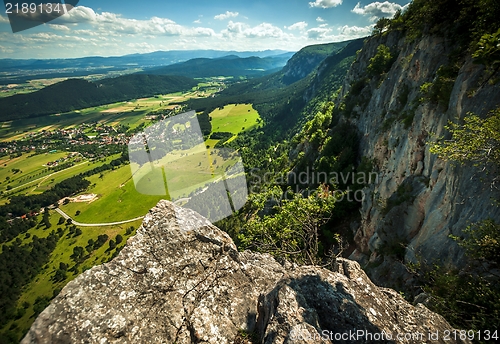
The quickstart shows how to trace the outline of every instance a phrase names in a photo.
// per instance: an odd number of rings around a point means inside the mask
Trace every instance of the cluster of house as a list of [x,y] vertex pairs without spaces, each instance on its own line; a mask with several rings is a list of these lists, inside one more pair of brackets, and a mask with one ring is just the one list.
[[[54,161],[50,161],[48,162],[43,166],[50,167],[54,167],[59,165],[72,159],[75,163],[76,162],[80,161],[79,155],[81,158],[81,153],[75,152],[71,152],[73,153],[70,153],[66,156],[58,159]],[[50,153],[54,153],[56,151],[54,150],[52,151],[50,151]]]

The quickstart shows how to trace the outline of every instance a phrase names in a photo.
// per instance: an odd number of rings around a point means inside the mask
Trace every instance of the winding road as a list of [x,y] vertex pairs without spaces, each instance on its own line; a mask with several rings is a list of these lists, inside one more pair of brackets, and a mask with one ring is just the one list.
[[144,218],[144,216],[136,217],[137,218],[127,220],[114,222],[106,223],[91,223],[93,224],[87,223],[81,223],[76,221],[60,209],[59,208],[55,208],[56,212],[57,212],[66,219],[71,219],[73,224],[77,226],[86,227],[93,227],[110,226],[123,224],[136,221]]

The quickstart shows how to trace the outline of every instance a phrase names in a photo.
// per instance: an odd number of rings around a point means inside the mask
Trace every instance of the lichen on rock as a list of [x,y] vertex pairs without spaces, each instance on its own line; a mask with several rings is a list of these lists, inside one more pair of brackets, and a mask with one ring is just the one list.
[[[393,290],[376,287],[361,269],[358,263],[344,259],[337,259],[334,271],[312,266],[299,267],[287,262],[280,264],[269,255],[246,251],[239,252],[229,236],[193,211],[181,208],[168,201],[161,201],[145,218],[142,225],[116,258],[110,262],[90,269],[68,284],[35,321],[21,343],[232,343],[244,333],[251,334],[254,342],[264,343],[349,342],[364,343],[379,342],[419,343],[423,340],[396,340],[397,334],[422,334],[426,342],[443,342],[443,330],[453,330],[444,319],[421,305],[414,307]],[[427,340],[428,333],[440,332],[438,341]],[[350,333],[351,337],[339,341],[334,337]],[[382,342],[369,337],[387,335]],[[357,337],[351,341],[353,331]]]

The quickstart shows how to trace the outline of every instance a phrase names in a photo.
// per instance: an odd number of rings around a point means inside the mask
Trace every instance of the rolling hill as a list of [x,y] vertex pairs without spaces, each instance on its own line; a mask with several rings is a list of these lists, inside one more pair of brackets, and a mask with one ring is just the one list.
[[77,77],[86,76],[90,74],[105,74],[115,71],[122,71],[137,68],[144,69],[165,66],[190,60],[196,58],[216,59],[224,56],[233,55],[243,58],[254,57],[266,58],[267,57],[285,58],[289,59],[294,53],[278,50],[250,51],[189,50],[172,50],[170,51],[158,51],[150,53],[139,53],[121,56],[112,56],[108,57],[94,56],[78,58],[58,59],[0,59],[0,85],[16,83],[23,83],[33,79],[37,79],[61,77]]
[[[205,133],[210,132],[211,125],[208,114],[214,109],[232,103],[252,103],[264,120],[272,122],[271,126],[276,124],[276,130],[270,130],[275,134],[295,125],[302,110],[308,101],[320,94],[324,95],[332,90],[340,87],[344,77],[358,50],[363,46],[364,38],[353,41],[306,47],[294,55],[283,69],[272,74],[236,83],[224,90],[215,98],[192,99],[187,102],[189,107],[198,111],[204,111],[203,115],[199,117],[200,125]],[[298,79],[292,83],[288,84],[291,80],[287,75]],[[314,107],[318,101],[312,101],[309,107]],[[308,69],[310,72],[302,76]],[[327,54],[328,49],[331,53]]]
[[15,95],[10,97],[0,98],[0,120],[6,121],[10,120],[40,116],[64,112],[126,100],[151,96],[156,94],[176,92],[189,89],[197,84],[193,79],[181,76],[168,76],[136,74],[114,78],[104,79],[95,83],[80,79],[69,79],[32,93]]
[[290,56],[289,54],[281,54],[283,55],[262,58],[255,56],[241,58],[236,55],[230,55],[214,59],[206,58],[199,58],[193,59],[183,62],[161,67],[146,70],[144,73],[160,75],[178,75],[195,78],[224,76],[229,77],[238,77],[242,76],[249,77],[261,76],[278,70],[285,65]]

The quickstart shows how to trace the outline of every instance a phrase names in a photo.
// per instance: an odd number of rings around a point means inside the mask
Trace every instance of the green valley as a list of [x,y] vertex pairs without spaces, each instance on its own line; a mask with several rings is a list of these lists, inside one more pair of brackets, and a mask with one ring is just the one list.
[[[168,241],[167,260],[155,259],[129,274],[142,295],[174,295],[183,306],[179,314],[149,299],[141,304],[136,295],[108,306],[151,305],[144,313],[160,311],[152,323],[170,321],[177,332],[164,338],[155,324],[151,330],[163,342],[217,342],[199,329],[221,320],[239,327],[227,335],[227,343],[253,344],[274,341],[275,329],[289,325],[273,300],[285,301],[275,283],[294,292],[311,284],[343,303],[360,311],[363,328],[400,327],[399,318],[387,321],[353,301],[358,294],[373,302],[365,290],[348,290],[349,284],[365,273],[382,291],[389,308],[407,309],[422,319],[425,329],[440,313],[452,328],[475,333],[500,327],[500,259],[500,191],[498,187],[500,160],[500,4],[493,0],[421,0],[349,4],[345,2],[316,0],[294,8],[297,20],[270,24],[274,12],[265,13],[266,20],[255,26],[245,12],[227,11],[191,18],[141,20],[92,11],[79,5],[74,18],[96,18],[86,24],[101,31],[117,27],[103,47],[123,36],[145,38],[139,46],[146,51],[157,35],[174,47],[221,45],[232,49],[240,41],[255,49],[277,39],[281,46],[297,46],[296,53],[274,50],[244,52],[210,50],[157,52],[116,57],[84,57],[73,59],[6,59],[1,69],[0,112],[0,344],[18,343],[48,303],[64,304],[67,293],[58,294],[66,284],[97,265],[117,259],[102,269],[127,261],[120,253],[143,221],[166,237],[183,238]],[[237,275],[259,285],[249,272],[255,266],[244,261],[255,256],[257,274],[269,279],[237,320],[218,313],[201,327],[190,320],[193,313],[204,315],[204,297]],[[300,309],[310,307],[313,317],[303,317],[300,327],[337,329],[340,325],[322,318],[315,297],[290,297]],[[123,325],[123,330],[92,328],[104,341],[147,341],[134,328],[137,322]],[[182,223],[182,214],[191,213],[176,206],[193,209],[221,229],[223,240],[215,239],[216,229],[194,215]],[[208,259],[191,254],[194,263],[183,266],[186,252],[195,252],[206,243]],[[262,314],[281,325],[259,329]],[[169,215],[147,212],[163,199],[171,200],[159,207]],[[135,240],[133,257],[147,257]],[[341,27],[341,14],[359,19]],[[218,293],[232,308],[231,293]],[[179,271],[170,271],[173,260],[179,260]],[[149,247],[157,238],[152,235],[143,244]],[[255,291],[238,286],[247,297]],[[69,305],[74,315],[82,305]],[[337,276],[337,285],[324,276]],[[65,77],[74,70],[79,79]],[[80,277],[94,276],[96,268]],[[66,29],[47,25],[44,30]],[[301,8],[311,14],[300,18]],[[158,276],[170,276],[168,284]]]

